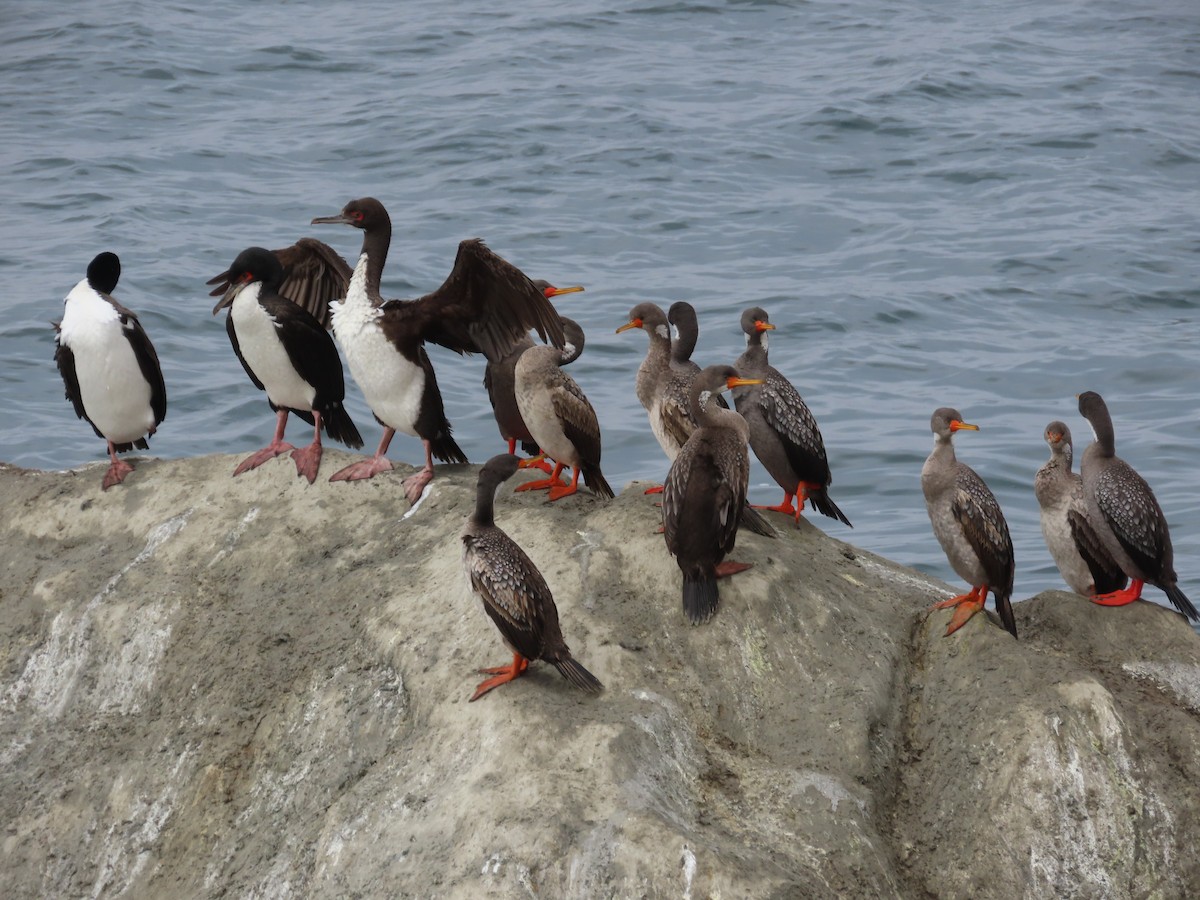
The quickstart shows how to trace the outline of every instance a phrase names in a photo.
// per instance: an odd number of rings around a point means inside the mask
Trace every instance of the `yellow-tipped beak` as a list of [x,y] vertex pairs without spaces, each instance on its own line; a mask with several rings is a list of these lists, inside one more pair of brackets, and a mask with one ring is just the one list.
[[585,290],[583,286],[579,285],[564,287],[549,287],[545,289],[545,295],[547,299],[565,294],[580,292]]
[[756,385],[764,383],[764,379],[751,379],[739,377],[732,377],[727,379],[727,387],[731,389],[740,386]]
[[960,430],[980,431],[979,426],[956,420],[950,422],[950,430],[953,432]]
[[776,326],[768,322],[756,320],[755,325],[756,330],[760,332],[764,331],[775,330]]
[[639,318],[630,321],[616,329],[615,333],[620,333],[632,329],[641,328],[644,322]]

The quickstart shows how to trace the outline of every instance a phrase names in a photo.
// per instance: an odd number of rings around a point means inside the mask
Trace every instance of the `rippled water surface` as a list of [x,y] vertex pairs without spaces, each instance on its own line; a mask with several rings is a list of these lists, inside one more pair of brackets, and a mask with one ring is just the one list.
[[[151,449],[163,457],[252,450],[268,441],[273,417],[233,355],[204,283],[251,243],[277,247],[314,233],[352,258],[361,237],[351,229],[307,225],[357,196],[379,196],[396,223],[384,295],[417,296],[441,284],[461,238],[479,236],[534,277],[588,286],[563,304],[588,330],[588,350],[571,371],[596,405],[604,431],[604,469],[612,484],[663,476],[667,465],[632,394],[645,336],[613,333],[636,301],[691,300],[701,312],[700,362],[731,361],[740,351],[739,310],[757,303],[776,321],[770,360],[797,384],[820,421],[834,469],[833,495],[856,528],[821,519],[828,532],[955,582],[930,531],[918,482],[934,407],[954,404],[983,431],[958,438],[959,456],[981,472],[1003,504],[1017,545],[1017,598],[1061,584],[1039,533],[1031,477],[1048,453],[1040,435],[1050,419],[1066,419],[1082,447],[1090,436],[1072,397],[1085,388],[1105,394],[1116,421],[1119,451],[1151,481],[1170,519],[1184,589],[1200,601],[1200,427],[1196,416],[1200,271],[1200,7],[1185,2],[679,3],[455,3],[196,4],[8,2],[0,12],[0,302],[5,310],[0,391],[7,414],[0,459],[55,469],[102,458],[104,445],[73,414],[54,366],[51,321],[95,252],[117,251],[125,268],[116,296],[139,313],[162,357],[171,406]],[[461,446],[478,462],[502,448],[479,384],[484,362],[430,349]],[[354,386],[348,403],[370,446],[380,434]],[[777,503],[779,493],[762,469],[753,471],[754,499]],[[417,461],[419,443],[399,437],[391,456]]]

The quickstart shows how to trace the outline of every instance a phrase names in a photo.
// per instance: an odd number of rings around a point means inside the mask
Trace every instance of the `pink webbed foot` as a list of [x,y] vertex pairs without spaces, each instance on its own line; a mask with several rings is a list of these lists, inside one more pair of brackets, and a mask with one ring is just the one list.
[[126,476],[134,471],[134,467],[129,463],[114,457],[110,466],[106,472],[102,481],[102,490],[106,490],[115,485],[121,484]]
[[715,573],[717,578],[727,577],[742,572],[751,568],[753,564],[731,561],[723,561],[715,566]]
[[405,479],[402,483],[406,496],[410,505],[415,505],[420,498],[425,488],[433,478],[433,473],[432,469],[422,469],[413,475]]
[[330,482],[364,480],[383,472],[391,470],[393,467],[389,459],[385,456],[375,456],[349,465],[330,476]]
[[270,445],[256,452],[242,461],[233,472],[234,477],[256,468],[282,454],[295,449],[291,444],[284,442],[274,442]]
[[310,484],[314,483],[322,456],[323,449],[320,444],[314,443],[305,448],[292,450],[292,458],[295,462],[298,476],[306,478]]

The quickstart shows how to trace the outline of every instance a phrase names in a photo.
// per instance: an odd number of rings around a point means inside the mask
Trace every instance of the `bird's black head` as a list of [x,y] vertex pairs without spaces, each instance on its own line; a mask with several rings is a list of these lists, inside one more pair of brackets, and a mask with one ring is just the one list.
[[346,224],[365,230],[385,228],[390,231],[391,225],[390,218],[382,203],[373,197],[365,197],[348,202],[338,215],[314,218],[311,224]]
[[251,247],[241,251],[229,268],[230,280],[232,284],[247,284],[261,282],[266,286],[277,288],[283,276],[282,265],[274,253],[261,247]]
[[90,286],[98,292],[109,294],[114,290],[118,282],[121,271],[119,259],[116,254],[109,252],[101,252],[91,261],[87,269],[87,279]]

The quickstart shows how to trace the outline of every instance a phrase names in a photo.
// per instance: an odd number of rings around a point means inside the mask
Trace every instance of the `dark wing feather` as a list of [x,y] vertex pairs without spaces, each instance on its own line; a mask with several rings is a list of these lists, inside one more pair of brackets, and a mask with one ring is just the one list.
[[424,339],[460,353],[483,352],[491,360],[499,359],[533,328],[543,340],[561,348],[564,343],[563,329],[557,312],[551,303],[524,273],[492,251],[479,238],[460,242],[453,270],[440,288],[418,300],[421,333]]
[[688,403],[688,393],[695,373],[681,373],[677,372],[668,380],[663,390],[659,409],[663,430],[682,448],[697,426],[691,415]]
[[139,366],[140,371],[151,389],[151,407],[154,414],[156,426],[165,419],[167,408],[166,389],[157,353],[138,319],[137,315],[106,295],[102,295],[111,303],[117,311],[124,335],[129,342]]
[[[284,276],[279,288],[279,294],[307,311],[317,319],[324,328],[329,328],[331,319],[330,303],[345,298],[353,270],[332,247],[314,238],[302,238],[293,245],[272,251],[279,260],[284,269]],[[212,296],[222,296],[230,285],[230,273],[226,270],[205,283],[216,286],[211,292]]]
[[1097,594],[1108,593],[1123,589],[1127,583],[1127,577],[1114,560],[1097,535],[1085,515],[1072,508],[1066,515],[1075,546],[1088,568]]
[[231,314],[227,315],[226,326],[227,333],[234,351],[245,372],[259,390],[265,390],[265,386],[246,361],[240,349],[240,345],[233,322]]
[[78,418],[84,419],[90,423],[97,436],[103,439],[104,437],[87,416],[82,400],[82,396],[75,365],[74,353],[61,339],[59,323],[55,323],[56,337],[56,345],[54,359],[63,379],[66,399],[70,400]]
[[541,573],[520,547],[499,528],[489,528],[485,534],[464,535],[464,565],[473,589],[483,602],[488,614],[514,649],[530,660],[541,657],[545,634],[545,618],[542,612],[547,603],[553,605],[553,597]]
[[1112,464],[1102,472],[1096,483],[1095,498],[1103,516],[1121,546],[1142,572],[1156,577],[1162,569],[1162,553],[1167,541],[1165,519],[1150,487],[1135,470],[1122,460],[1114,459]]
[[765,421],[781,438],[790,466],[802,480],[822,485],[831,484],[831,477],[821,433],[814,417],[798,392],[791,383],[773,368],[769,368],[764,383],[759,390],[759,402]]
[[551,398],[554,411],[559,419],[565,435],[573,444],[580,456],[586,463],[597,464],[601,461],[601,435],[596,413],[579,386],[571,377],[560,371],[551,388]]
[[952,510],[971,546],[982,563],[990,587],[1000,596],[1011,596],[1015,570],[1013,545],[1006,521],[995,497],[980,477],[969,466],[959,463]]

